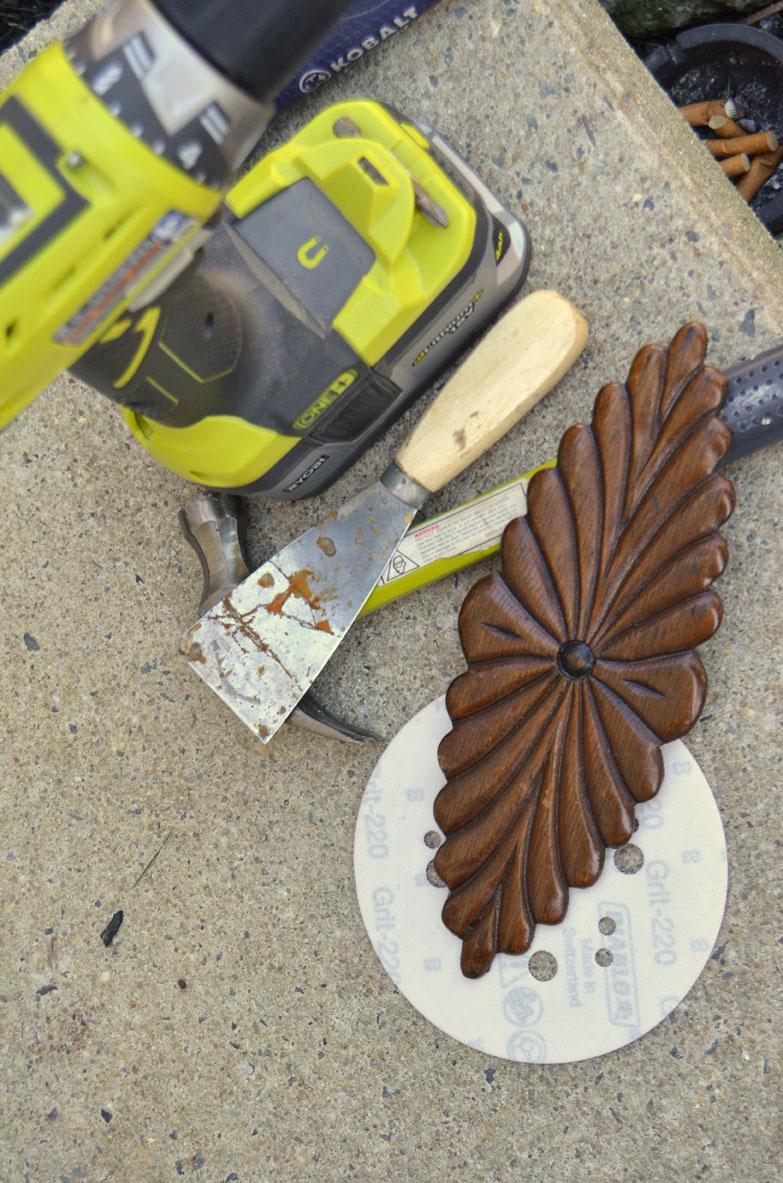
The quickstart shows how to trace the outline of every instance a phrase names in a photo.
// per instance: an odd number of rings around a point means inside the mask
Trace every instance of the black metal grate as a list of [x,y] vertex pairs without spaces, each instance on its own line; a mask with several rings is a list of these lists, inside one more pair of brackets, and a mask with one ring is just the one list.
[[60,4],[62,0],[0,0],[0,52],[9,48],[24,36],[40,20],[48,16]]
[[[745,132],[772,131],[783,144],[783,39],[777,34],[778,22],[769,19],[767,28],[754,28],[734,23],[716,23],[692,29],[679,35],[670,46],[659,48],[645,59],[649,69],[678,106],[709,99],[733,98],[743,115],[737,119]],[[783,164],[781,164],[751,201],[750,206],[774,236],[783,233]],[[699,128],[694,132],[700,139],[711,138],[708,130]]]

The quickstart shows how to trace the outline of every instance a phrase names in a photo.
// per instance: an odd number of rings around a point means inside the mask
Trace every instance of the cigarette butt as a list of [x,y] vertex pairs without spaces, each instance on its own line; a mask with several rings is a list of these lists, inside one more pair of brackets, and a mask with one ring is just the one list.
[[725,115],[712,116],[708,121],[707,126],[720,138],[742,137],[747,134],[743,128],[732,119]]
[[736,105],[730,100],[725,103],[721,100],[709,100],[686,105],[679,107],[680,112],[691,125],[696,127],[707,126],[711,117],[720,116],[736,117],[737,112]]
[[718,161],[718,163],[727,177],[736,177],[748,173],[751,166],[749,156],[744,153]]
[[752,135],[745,135],[728,139],[717,139],[704,141],[710,152],[717,157],[728,157],[742,153],[753,155],[777,150],[779,141],[774,132],[760,132]]
[[736,186],[737,190],[746,201],[750,201],[758,192],[769,177],[775,170],[783,157],[783,149],[779,149],[755,156],[750,166],[748,173],[741,177]]

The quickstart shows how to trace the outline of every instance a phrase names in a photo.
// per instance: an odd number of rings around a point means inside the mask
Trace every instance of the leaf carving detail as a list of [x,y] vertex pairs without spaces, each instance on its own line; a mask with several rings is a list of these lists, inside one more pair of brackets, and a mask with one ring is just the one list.
[[567,913],[569,889],[593,884],[602,870],[606,849],[627,842],[633,831],[635,805],[656,795],[663,779],[661,745],[685,734],[700,715],[708,686],[704,667],[692,649],[718,629],[723,606],[710,585],[724,570],[728,551],[718,529],[734,509],[733,485],[715,471],[730,445],[730,431],[717,416],[727,389],[722,373],[704,364],[708,336],[695,322],[681,328],[668,348],[647,345],[637,353],[626,382],[607,385],[598,393],[591,424],[571,426],[561,440],[556,467],[538,472],[529,483],[527,515],[510,522],[503,535],[501,570],[477,582],[463,604],[458,627],[469,669],[453,681],[445,699],[452,724],[437,753],[447,782],[435,801],[435,818],[446,837],[435,858],[436,869],[449,888],[442,919],[463,941],[462,970],[468,978],[485,974],[497,952],[520,954],[530,947],[537,923],[558,924]]

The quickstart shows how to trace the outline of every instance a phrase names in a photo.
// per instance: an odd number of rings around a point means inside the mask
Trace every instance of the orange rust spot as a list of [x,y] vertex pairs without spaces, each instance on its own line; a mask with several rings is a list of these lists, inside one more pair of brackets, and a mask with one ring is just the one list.
[[282,615],[283,608],[290,597],[296,595],[314,608],[318,605],[318,597],[314,596],[309,586],[308,577],[312,576],[312,572],[308,569],[303,569],[288,577],[288,587],[277,595],[265,608],[271,614]]
[[[321,598],[313,593],[309,585],[308,579],[313,573],[308,569],[303,569],[288,577],[288,586],[286,590],[278,594],[266,607],[266,611],[271,614],[284,615],[283,610],[290,596],[296,596],[302,599],[314,613],[323,612]],[[321,631],[333,632],[327,620],[322,620],[311,626]]]
[[[243,615],[237,612],[229,597],[223,602],[230,617],[230,627],[225,628],[231,636],[242,635],[277,664],[290,678],[290,674],[278,657],[260,635],[252,627],[248,618],[253,616],[253,612]],[[226,677],[234,671],[221,668],[221,677]],[[228,626],[229,622],[223,622]]]
[[262,587],[271,587],[274,582],[273,576],[269,573],[264,573],[258,580],[258,584]]
[[332,539],[323,535],[317,539],[317,545],[326,556],[333,557],[336,553],[336,548]]
[[266,725],[259,723],[257,728],[259,735],[262,739],[269,735],[269,729]]
[[203,652],[199,643],[193,640],[192,636],[189,635],[181,640],[179,646],[180,653],[192,662],[197,662],[205,664],[207,659]]

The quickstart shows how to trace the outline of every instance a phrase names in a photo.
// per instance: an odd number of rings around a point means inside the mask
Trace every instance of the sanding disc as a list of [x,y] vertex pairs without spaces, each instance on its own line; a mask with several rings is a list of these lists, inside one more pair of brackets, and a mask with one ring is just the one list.
[[488,974],[478,980],[465,979],[460,970],[461,941],[443,925],[440,914],[448,889],[438,885],[431,863],[441,836],[433,819],[433,801],[445,781],[437,760],[437,746],[451,726],[442,697],[414,716],[390,743],[375,768],[363,796],[357,820],[354,851],[356,887],[363,919],[374,949],[395,985],[422,1015],[452,1037],[483,1052],[514,1061],[556,1064],[588,1059],[625,1046],[656,1026],[687,994],[707,962],[717,938],[725,906],[728,876],[725,837],[716,801],[699,766],[681,740],[662,747],[666,777],[656,798],[636,808],[637,827],[631,842],[616,853],[608,850],[604,871],[591,888],[571,890],[567,915],[559,926],[538,925],[531,948],[522,956],[497,955]]

